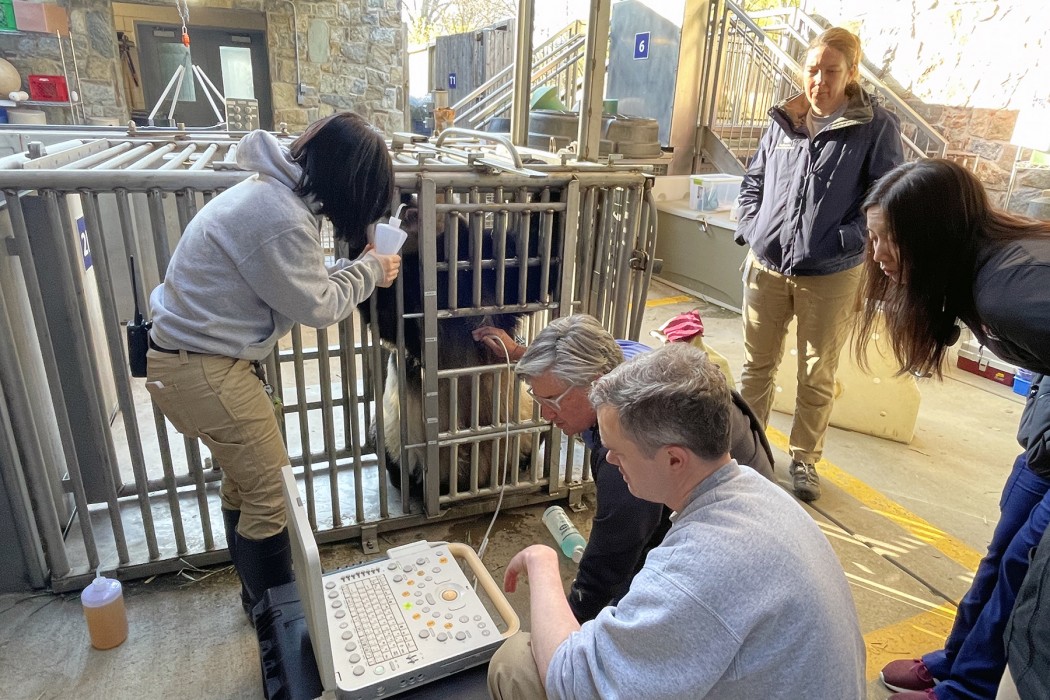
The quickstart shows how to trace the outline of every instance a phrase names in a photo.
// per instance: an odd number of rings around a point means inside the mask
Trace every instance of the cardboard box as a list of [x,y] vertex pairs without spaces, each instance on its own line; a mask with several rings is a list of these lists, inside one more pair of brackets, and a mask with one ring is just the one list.
[[13,0],[12,2],[17,29],[21,31],[42,32],[52,34],[58,32],[65,36],[69,36],[69,20],[65,9],[57,4],[47,3],[30,2],[23,0]]
[[961,369],[1013,388],[1017,367],[997,357],[987,349],[980,346],[974,341],[968,341],[960,349],[956,365]]
[[730,211],[739,193],[743,177],[723,174],[698,174],[691,176],[690,193],[690,208],[701,211]]

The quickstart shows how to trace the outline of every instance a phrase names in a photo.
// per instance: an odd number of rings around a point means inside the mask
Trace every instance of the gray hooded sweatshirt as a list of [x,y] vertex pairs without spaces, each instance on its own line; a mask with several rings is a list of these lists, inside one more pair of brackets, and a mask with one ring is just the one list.
[[189,223],[173,254],[163,282],[151,293],[152,337],[160,347],[253,360],[263,359],[295,323],[322,329],[345,318],[372,293],[383,272],[379,261],[368,255],[356,261],[340,260],[330,267],[325,264],[320,232],[321,219],[309,202],[293,191],[302,171],[272,134],[255,130],[239,142],[236,161],[240,167],[258,173],[212,199]]

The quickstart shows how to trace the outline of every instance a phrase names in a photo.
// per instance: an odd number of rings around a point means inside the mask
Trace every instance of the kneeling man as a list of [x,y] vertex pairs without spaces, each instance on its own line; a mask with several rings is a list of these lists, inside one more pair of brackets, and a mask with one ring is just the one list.
[[489,668],[490,693],[496,698],[718,698],[728,700],[813,697],[858,700],[865,697],[865,651],[853,602],[841,567],[823,533],[789,494],[752,470],[744,469],[729,457],[730,392],[719,369],[700,350],[686,344],[670,344],[622,364],[597,381],[590,393],[609,463],[618,467],[633,495],[671,507],[673,524],[661,544],[651,551],[624,598],[581,626],[576,620],[563,593],[557,552],[544,545],[533,545],[516,554],[505,571],[505,589],[513,593],[522,574],[529,578],[532,632],[509,639],[493,658]]

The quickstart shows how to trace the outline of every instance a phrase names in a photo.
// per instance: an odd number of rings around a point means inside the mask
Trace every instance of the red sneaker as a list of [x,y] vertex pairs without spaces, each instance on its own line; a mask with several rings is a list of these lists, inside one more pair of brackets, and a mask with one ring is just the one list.
[[[880,679],[885,686],[891,690],[903,693],[910,691],[925,691],[933,688],[937,681],[933,677],[921,659],[914,659],[910,660],[896,660],[886,665],[880,674]],[[916,695],[915,699],[926,697]],[[910,700],[908,697],[903,700]]]

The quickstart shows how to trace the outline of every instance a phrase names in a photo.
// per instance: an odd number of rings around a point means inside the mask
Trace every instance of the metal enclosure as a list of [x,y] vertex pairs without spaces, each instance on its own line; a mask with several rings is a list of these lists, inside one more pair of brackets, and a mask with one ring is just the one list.
[[[412,196],[420,209],[414,284],[404,273],[393,289],[394,342],[380,343],[375,296],[370,324],[357,312],[327,330],[296,327],[267,361],[282,402],[282,428],[297,477],[304,481],[309,516],[321,542],[359,538],[366,552],[376,549],[378,532],[411,527],[436,517],[459,517],[492,511],[505,483],[504,507],[581,494],[593,486],[583,447],[552,428],[530,407],[518,410],[524,387],[505,366],[452,361],[448,356],[450,329],[506,313],[521,314],[520,332],[530,339],[551,318],[579,311],[595,314],[617,337],[638,337],[655,243],[655,213],[647,173],[637,168],[529,163],[505,143],[481,144],[468,135],[432,143],[392,145],[398,197]],[[0,185],[7,202],[0,221],[0,331],[13,342],[0,343],[0,497],[12,506],[0,551],[22,553],[22,561],[0,577],[0,587],[50,586],[58,592],[84,586],[99,565],[128,578],[227,560],[217,494],[221,471],[201,444],[177,434],[152,404],[143,385],[128,375],[123,324],[132,316],[127,254],[134,251],[141,306],[163,273],[185,227],[215,194],[252,175],[233,167],[234,139],[219,135],[140,135],[66,142],[34,159],[22,154],[3,160]],[[420,495],[393,487],[385,470],[388,454],[399,461],[403,484],[414,460],[423,467]],[[393,431],[384,430],[383,392],[398,409]],[[91,252],[93,275],[76,274],[84,261],[77,221]],[[108,414],[107,381],[111,383],[116,415]],[[88,288],[99,298],[95,309],[84,300]],[[99,434],[89,436],[73,427],[87,424]],[[411,337],[418,338],[419,357],[413,358]]]

